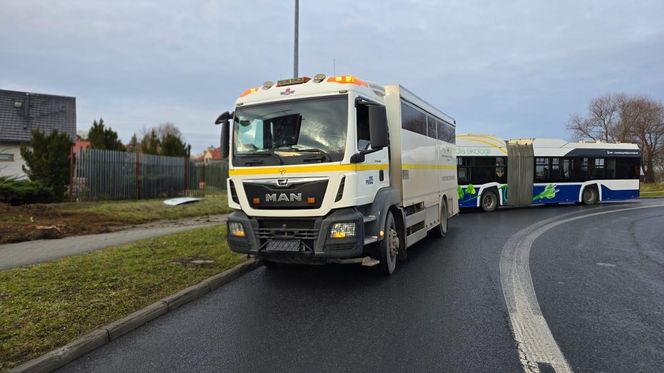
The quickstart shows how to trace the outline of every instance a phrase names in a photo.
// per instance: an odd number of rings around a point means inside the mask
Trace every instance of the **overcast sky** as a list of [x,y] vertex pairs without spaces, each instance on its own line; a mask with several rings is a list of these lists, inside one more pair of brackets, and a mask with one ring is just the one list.
[[[363,79],[385,84],[398,82],[456,119],[459,132],[492,133],[504,137],[569,137],[564,127],[571,113],[584,111],[590,98],[610,92],[648,95],[661,101],[664,97],[664,1],[610,1],[606,0],[510,1],[469,0],[437,1],[324,1],[300,0],[300,75],[332,74],[334,64],[338,74],[354,74]],[[88,129],[94,119],[101,117],[127,141],[133,132],[168,121],[178,125],[195,152],[218,143],[219,129],[212,124],[218,114],[231,108],[240,92],[268,80],[291,77],[292,71],[293,0],[222,1],[70,1],[2,0],[0,15],[0,88],[76,96],[78,129]]]

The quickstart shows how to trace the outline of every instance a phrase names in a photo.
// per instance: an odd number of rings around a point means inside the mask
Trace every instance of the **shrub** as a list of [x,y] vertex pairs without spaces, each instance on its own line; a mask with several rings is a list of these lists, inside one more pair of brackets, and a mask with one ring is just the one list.
[[56,201],[57,199],[53,189],[37,182],[26,180],[18,180],[5,177],[0,177],[0,203],[5,203],[13,205],[36,203],[48,203]]

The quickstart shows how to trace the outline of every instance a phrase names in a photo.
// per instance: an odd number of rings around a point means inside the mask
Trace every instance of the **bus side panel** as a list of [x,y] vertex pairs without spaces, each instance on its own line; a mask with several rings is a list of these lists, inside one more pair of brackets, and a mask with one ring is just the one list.
[[639,198],[640,194],[639,183],[639,179],[627,179],[623,180],[601,180],[601,197],[603,201],[613,201]]

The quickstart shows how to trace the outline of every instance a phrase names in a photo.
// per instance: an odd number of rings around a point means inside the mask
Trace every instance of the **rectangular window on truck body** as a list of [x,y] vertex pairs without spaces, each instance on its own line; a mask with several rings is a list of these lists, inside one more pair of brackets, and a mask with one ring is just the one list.
[[429,116],[427,118],[427,126],[428,128],[427,133],[428,137],[430,137],[436,139],[437,137],[437,126],[436,121],[433,117]]
[[402,101],[401,106],[402,124],[402,128],[407,130],[427,136],[427,126],[426,115],[422,112],[409,104]]
[[13,162],[14,160],[14,154],[6,153],[0,153],[0,162]]

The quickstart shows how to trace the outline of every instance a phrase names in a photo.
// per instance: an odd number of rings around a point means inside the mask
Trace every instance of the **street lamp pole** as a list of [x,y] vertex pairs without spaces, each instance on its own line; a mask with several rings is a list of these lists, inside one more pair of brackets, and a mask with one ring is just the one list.
[[299,53],[298,54],[299,45],[298,47],[299,41],[299,0],[295,0],[294,26],[294,55],[293,76],[294,78],[298,77],[298,65]]

